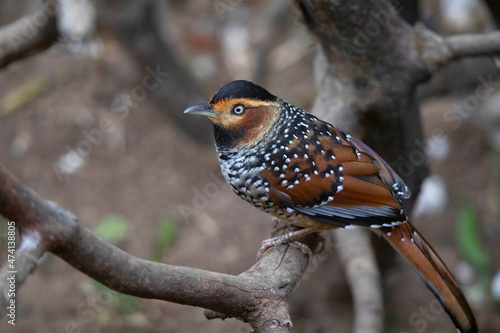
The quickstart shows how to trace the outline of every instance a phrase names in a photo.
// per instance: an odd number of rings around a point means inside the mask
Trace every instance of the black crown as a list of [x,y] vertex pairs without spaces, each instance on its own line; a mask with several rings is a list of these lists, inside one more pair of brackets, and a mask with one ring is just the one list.
[[224,85],[220,87],[217,91],[212,97],[209,102],[213,104],[219,101],[227,99],[236,98],[242,98],[259,100],[266,101],[273,101],[278,98],[267,91],[267,90],[249,81],[241,80],[235,80]]

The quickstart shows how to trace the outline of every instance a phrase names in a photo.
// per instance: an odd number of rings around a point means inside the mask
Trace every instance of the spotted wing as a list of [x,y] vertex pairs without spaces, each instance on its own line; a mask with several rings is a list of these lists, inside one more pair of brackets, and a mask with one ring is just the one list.
[[271,162],[272,168],[261,171],[270,184],[269,194],[274,204],[290,211],[296,211],[319,221],[339,227],[358,225],[371,227],[388,226],[407,221],[398,196],[409,197],[409,192],[405,184],[389,166],[371,149],[360,141],[326,123],[317,120],[316,131],[305,132],[308,139],[303,140],[299,138],[292,141],[284,155],[276,154]]

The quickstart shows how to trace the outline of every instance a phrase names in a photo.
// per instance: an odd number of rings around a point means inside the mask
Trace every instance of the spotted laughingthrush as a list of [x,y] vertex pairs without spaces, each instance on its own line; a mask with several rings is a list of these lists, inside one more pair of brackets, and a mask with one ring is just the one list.
[[259,209],[287,222],[303,228],[284,237],[270,240],[267,244],[287,242],[305,234],[326,229],[366,227],[384,238],[411,264],[440,302],[460,332],[477,332],[477,326],[471,310],[458,284],[438,255],[409,221],[399,198],[409,198],[410,191],[403,181],[381,157],[364,143],[330,124],[276,97],[263,88],[247,81],[238,80],[230,82],[219,88],[209,101],[186,109],[184,113],[206,115],[214,125],[215,143],[223,175],[236,194]]

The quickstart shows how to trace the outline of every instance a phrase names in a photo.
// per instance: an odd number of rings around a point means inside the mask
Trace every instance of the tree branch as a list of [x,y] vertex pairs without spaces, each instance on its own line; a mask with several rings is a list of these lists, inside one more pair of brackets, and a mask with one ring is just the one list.
[[466,57],[491,56],[500,54],[500,32],[490,32],[492,33],[463,35],[452,36],[445,38],[445,42],[448,46],[453,60],[454,60]]
[[370,232],[365,229],[357,229],[346,231],[342,230],[335,233],[335,238],[339,245],[338,250],[353,297],[354,309],[354,327],[353,332],[357,333],[376,332],[384,332],[383,320],[384,316],[384,308],[381,277],[370,241]]
[[56,5],[54,1],[50,1],[43,5],[42,9],[33,14],[20,19],[1,29],[0,32],[0,69],[15,61],[23,58],[36,52],[44,50],[48,48],[58,40],[58,33],[56,19]]
[[[158,299],[183,304],[202,307],[249,322],[257,332],[286,332],[291,324],[287,306],[288,295],[296,285],[307,266],[309,260],[299,250],[285,245],[272,248],[266,252],[263,258],[247,271],[239,275],[235,276],[192,268],[169,265],[136,258],[105,241],[79,222],[73,214],[61,208],[54,203],[44,200],[18,180],[0,165],[0,213],[8,219],[16,222],[29,255],[22,255],[23,258],[38,258],[46,251],[50,251],[57,255],[77,269],[110,288],[119,292],[144,298]],[[35,267],[36,259],[32,259],[18,262],[18,280],[18,285],[24,281],[27,273]],[[312,235],[303,240],[314,250],[318,240]],[[5,293],[5,284],[0,286],[0,292]],[[22,244],[17,253],[21,256],[23,249]],[[0,273],[5,274],[5,266]]]
[[415,39],[415,47],[420,56],[426,64],[428,73],[432,74],[441,67],[449,65],[452,61],[470,57],[493,56],[500,54],[500,32],[495,32],[480,34],[458,35],[446,37],[442,37],[427,28],[422,23],[417,23],[413,28]]

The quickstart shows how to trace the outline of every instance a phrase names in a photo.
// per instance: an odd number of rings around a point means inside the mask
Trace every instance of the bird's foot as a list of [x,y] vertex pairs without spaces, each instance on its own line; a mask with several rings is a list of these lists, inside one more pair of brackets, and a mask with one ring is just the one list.
[[313,253],[310,248],[306,244],[296,241],[297,238],[301,237],[316,231],[315,229],[308,228],[304,228],[292,232],[288,232],[273,238],[267,239],[263,241],[259,250],[257,254],[257,260],[260,260],[265,252],[270,248],[274,246],[284,244],[288,244],[297,248],[301,250],[308,258],[310,263],[313,257]]

